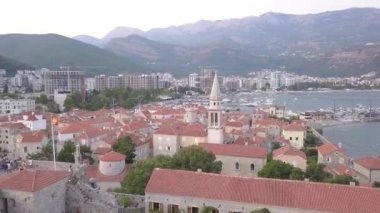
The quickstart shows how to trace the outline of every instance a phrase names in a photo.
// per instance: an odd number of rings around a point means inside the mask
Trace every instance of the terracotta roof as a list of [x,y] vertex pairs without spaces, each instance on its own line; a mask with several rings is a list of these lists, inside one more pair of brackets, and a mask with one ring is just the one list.
[[45,131],[35,131],[31,132],[26,132],[21,134],[22,139],[22,143],[38,143],[42,142],[42,141],[47,135]]
[[258,147],[248,146],[233,144],[217,144],[205,143],[201,143],[200,146],[201,147],[206,150],[216,155],[233,156],[239,157],[260,158],[266,158],[267,156],[267,150],[263,148]]
[[97,148],[93,153],[93,154],[102,155],[103,155],[111,151],[111,148],[109,147],[97,147]]
[[326,155],[337,151],[347,156],[348,156],[347,152],[342,148],[341,148],[337,145],[333,143],[324,143],[324,144],[318,147],[318,153],[319,151],[322,155]]
[[97,182],[121,182],[128,173],[129,169],[128,171],[127,165],[125,168],[120,174],[116,175],[104,175],[101,173],[100,172],[98,166],[93,165],[89,165],[86,169],[86,174],[85,176],[88,181],[90,178],[94,178]]
[[288,125],[287,125],[283,127],[283,130],[286,131],[305,131],[305,127],[303,125],[295,123],[293,123]]
[[208,199],[224,201],[230,201],[246,203],[252,203],[264,205],[277,206],[300,209],[306,209],[327,212],[336,212],[355,213],[359,212],[374,213],[380,212],[380,207],[379,203],[380,197],[380,190],[356,186],[340,185],[336,184],[320,183],[259,178],[254,178],[231,176],[207,173],[162,169],[154,170],[146,187],[145,193],[160,194],[165,197],[165,195],[188,197],[193,197],[199,199]]
[[4,123],[0,125],[0,127],[2,127],[12,129],[20,129],[27,128],[24,124],[20,123]]
[[226,122],[225,125],[225,126],[234,127],[240,127],[240,128],[244,126],[244,123],[239,121],[228,121],[230,122]]
[[306,160],[307,159],[306,155],[303,151],[296,149],[292,147],[284,146],[286,147],[282,147],[273,151],[273,157],[277,157],[281,155],[285,155],[298,156]]
[[70,173],[65,171],[61,171],[39,170],[23,170],[25,171],[14,172],[1,177],[0,180],[0,189],[17,190],[15,191],[33,192],[38,191],[46,187],[64,179],[64,178],[68,177]]
[[126,159],[126,156],[122,154],[112,151],[110,152],[109,152],[102,156],[100,159],[102,161],[110,162],[123,161]]
[[354,160],[354,162],[368,169],[375,170],[380,170],[380,158],[371,156],[367,156],[369,157],[365,157]]

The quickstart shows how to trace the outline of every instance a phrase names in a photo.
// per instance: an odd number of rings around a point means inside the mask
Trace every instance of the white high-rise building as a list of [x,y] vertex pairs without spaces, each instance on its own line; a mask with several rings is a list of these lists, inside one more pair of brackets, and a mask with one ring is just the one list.
[[199,74],[195,73],[191,74],[189,76],[189,87],[200,88],[200,78]]
[[284,85],[283,80],[283,72],[277,71],[271,73],[271,82],[270,84],[272,89],[278,89],[282,87]]
[[218,78],[216,72],[215,74],[213,84],[211,89],[209,102],[208,117],[208,141],[206,142],[210,143],[223,144],[224,142],[224,136],[222,122],[222,118],[221,101],[219,83]]
[[0,114],[17,114],[25,112],[30,112],[35,110],[35,100],[31,99],[0,99]]

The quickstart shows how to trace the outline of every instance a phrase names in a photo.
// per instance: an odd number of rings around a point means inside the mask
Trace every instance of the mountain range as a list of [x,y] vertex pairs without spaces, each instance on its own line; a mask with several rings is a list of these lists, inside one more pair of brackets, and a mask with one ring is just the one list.
[[26,35],[12,34],[0,36],[0,55],[33,67],[57,68],[61,66],[84,67],[96,67],[100,69],[87,69],[90,75],[101,73],[112,74],[126,72],[146,72],[167,71],[179,76],[184,76],[192,72],[199,71],[200,67],[209,66],[215,67],[223,74],[245,74],[267,68],[276,69],[315,76],[340,76],[359,75],[373,71],[380,73],[380,20],[380,9],[372,8],[352,8],[346,10],[326,12],[317,14],[295,15],[276,13],[269,13],[259,16],[253,16],[240,19],[234,19],[211,21],[202,20],[195,23],[165,28],[153,29],[145,32],[135,28],[123,27],[118,27],[111,31],[103,38],[97,38],[87,35],[76,36],[73,39],[53,34],[43,35]]

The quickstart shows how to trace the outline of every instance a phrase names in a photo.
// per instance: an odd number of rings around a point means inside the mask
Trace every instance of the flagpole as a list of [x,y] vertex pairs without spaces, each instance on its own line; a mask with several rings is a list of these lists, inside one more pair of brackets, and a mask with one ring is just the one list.
[[53,153],[53,157],[54,171],[56,171],[56,157],[55,144],[54,131],[54,127],[53,114],[51,117],[51,129],[52,143]]

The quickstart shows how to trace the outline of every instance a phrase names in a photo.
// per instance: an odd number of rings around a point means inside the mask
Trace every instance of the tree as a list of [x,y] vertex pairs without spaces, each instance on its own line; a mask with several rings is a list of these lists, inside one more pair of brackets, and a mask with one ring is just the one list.
[[270,213],[270,212],[267,208],[263,208],[261,209],[256,209],[251,211],[250,213]]
[[116,152],[126,155],[126,163],[133,163],[135,156],[135,145],[132,141],[132,139],[128,136],[124,136],[126,137],[120,138],[118,139],[116,143],[116,144],[113,145],[113,150]]
[[42,147],[40,152],[32,153],[33,154],[28,154],[27,158],[29,159],[36,160],[53,160],[53,151],[51,142],[49,142],[49,143],[43,146]]
[[310,179],[311,181],[322,182],[328,182],[328,179],[331,179],[331,175],[328,173],[324,171],[324,165],[322,164],[314,163],[310,163],[306,169],[305,173],[305,177]]
[[201,147],[193,145],[182,149],[175,154],[173,156],[173,161],[172,159],[173,166],[174,168],[184,170],[197,171],[197,169],[201,169],[203,172],[220,173],[220,172],[222,168],[222,163],[219,161],[214,161],[216,160],[215,155],[202,149]]
[[213,213],[214,210],[216,210],[218,209],[212,206],[205,206],[201,209],[201,213]]
[[346,175],[338,175],[333,178],[332,183],[341,184],[348,185],[351,183],[349,182],[354,182],[356,186],[357,182],[358,183],[352,176]]
[[125,178],[121,183],[123,191],[130,194],[138,194],[143,195],[147,184],[154,168],[171,168],[171,157],[165,156],[158,156],[153,158],[145,160],[137,161],[132,167]]
[[195,146],[190,146],[183,149],[176,153],[173,157],[165,156],[157,156],[153,158],[139,161],[134,164],[130,170],[128,174],[122,182],[122,188],[126,193],[135,194],[139,194],[143,195],[146,186],[148,182],[152,172],[154,168],[166,168],[195,171],[199,168],[205,172],[220,173],[222,165],[220,161],[215,161],[215,155],[206,151],[199,147]]
[[68,96],[67,96],[64,103],[65,111],[68,111],[72,109],[73,108],[81,108],[82,106],[83,99],[80,93],[78,92],[76,92],[72,94]]
[[48,103],[48,99],[46,95],[45,94],[41,94],[40,96],[35,99],[37,100],[35,100],[37,104],[41,104],[46,105]]
[[277,160],[273,160],[269,162],[268,162],[258,174],[259,177],[273,178],[282,179],[301,179],[302,176],[303,178],[303,174],[302,170],[291,165]]
[[276,149],[282,148],[281,147],[281,143],[279,142],[273,141],[272,144],[272,151]]
[[75,161],[74,156],[75,148],[75,144],[73,142],[69,141],[67,141],[63,146],[62,150],[58,153],[57,160],[60,161],[65,162],[69,162],[74,163]]
[[303,180],[304,178],[304,173],[301,169],[297,168],[293,168],[293,169],[290,175],[290,179],[293,180]]
[[373,187],[380,188],[380,182],[376,181],[373,183]]

